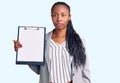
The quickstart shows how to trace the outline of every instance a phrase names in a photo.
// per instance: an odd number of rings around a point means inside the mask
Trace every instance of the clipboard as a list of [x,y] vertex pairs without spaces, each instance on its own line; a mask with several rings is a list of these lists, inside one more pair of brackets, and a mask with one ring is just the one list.
[[26,26],[18,26],[18,34],[17,39],[22,45],[22,47],[17,50],[16,55],[16,64],[33,64],[40,65],[44,63],[45,46],[45,40],[46,28],[44,27]]

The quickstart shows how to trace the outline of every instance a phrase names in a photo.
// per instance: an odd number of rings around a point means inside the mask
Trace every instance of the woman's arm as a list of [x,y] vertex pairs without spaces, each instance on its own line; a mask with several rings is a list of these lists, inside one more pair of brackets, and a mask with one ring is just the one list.
[[84,38],[81,37],[83,44],[85,48],[86,58],[86,62],[84,66],[82,68],[82,75],[84,83],[91,83],[91,79],[90,76],[91,78],[90,74],[89,63],[88,57],[87,54],[88,56],[86,49],[86,44]]
[[40,65],[29,65],[29,66],[31,69],[32,70],[37,74],[40,74]]
[[89,62],[86,56],[86,62],[82,69],[82,75],[84,83],[91,83],[90,72],[89,66]]

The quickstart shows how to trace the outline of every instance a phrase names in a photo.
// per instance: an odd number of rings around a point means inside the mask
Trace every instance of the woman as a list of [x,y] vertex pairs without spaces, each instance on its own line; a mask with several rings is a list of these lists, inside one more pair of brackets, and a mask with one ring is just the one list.
[[[39,66],[37,65],[29,65],[32,70],[38,74],[40,74],[40,83],[90,83],[90,74],[87,57],[86,56],[85,49],[83,43],[81,39],[74,29],[73,28],[71,20],[70,9],[69,5],[63,2],[58,2],[54,4],[51,9],[51,16],[53,23],[55,27],[55,29],[50,32],[46,35],[45,50],[45,62],[44,64]],[[17,49],[20,48],[20,42],[16,41],[14,41],[15,46],[15,50],[19,50]]]

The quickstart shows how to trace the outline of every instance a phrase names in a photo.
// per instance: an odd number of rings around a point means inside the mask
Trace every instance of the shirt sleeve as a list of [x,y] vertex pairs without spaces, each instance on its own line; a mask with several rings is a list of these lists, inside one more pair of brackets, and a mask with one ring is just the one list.
[[29,65],[29,66],[31,69],[32,70],[37,74],[40,74],[40,65]]
[[91,78],[90,74],[89,63],[87,56],[86,58],[86,62],[82,69],[82,76],[84,83],[91,83],[91,79],[90,76]]
[[83,44],[85,48],[86,58],[86,62],[82,69],[82,75],[84,83],[91,83],[90,76],[91,78],[90,74],[89,63],[88,57],[87,54],[88,56],[86,49],[86,45],[85,41],[83,37],[81,37]]

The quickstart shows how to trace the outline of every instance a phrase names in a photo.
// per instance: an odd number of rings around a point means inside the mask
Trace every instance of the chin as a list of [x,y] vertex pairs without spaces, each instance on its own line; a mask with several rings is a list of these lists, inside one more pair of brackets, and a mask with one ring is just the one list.
[[57,27],[55,29],[61,30],[66,28],[63,27]]
[[62,27],[57,27],[54,29],[62,29]]

